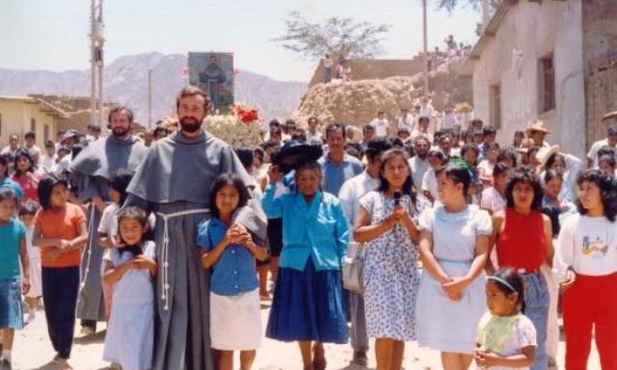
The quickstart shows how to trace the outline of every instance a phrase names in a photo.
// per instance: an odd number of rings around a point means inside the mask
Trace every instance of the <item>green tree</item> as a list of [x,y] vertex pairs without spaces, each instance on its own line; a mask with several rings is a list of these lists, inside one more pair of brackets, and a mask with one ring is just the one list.
[[455,8],[459,6],[463,7],[470,6],[477,10],[479,9],[482,2],[482,0],[437,0],[437,9],[445,9],[450,12],[454,10]]
[[290,13],[286,21],[286,32],[284,36],[272,40],[284,48],[298,53],[303,60],[314,60],[328,54],[334,58],[370,58],[383,52],[381,44],[383,35],[388,32],[391,26],[386,24],[374,25],[368,22],[357,22],[350,18],[331,17],[322,23],[312,23],[307,20],[298,12],[294,11]]
[[[480,10],[482,6],[482,0],[437,0],[437,9],[445,9],[450,12],[454,10],[457,7],[463,7],[470,6],[476,10]],[[502,0],[488,0],[489,9],[489,13],[494,13],[494,11]]]

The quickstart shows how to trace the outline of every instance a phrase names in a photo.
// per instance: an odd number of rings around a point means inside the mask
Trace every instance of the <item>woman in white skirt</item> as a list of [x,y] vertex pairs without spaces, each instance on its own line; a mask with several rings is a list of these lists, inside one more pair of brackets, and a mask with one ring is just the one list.
[[212,218],[201,223],[198,227],[197,244],[203,249],[202,266],[213,271],[210,281],[210,335],[212,348],[218,351],[218,363],[216,368],[220,370],[233,370],[233,350],[240,350],[241,370],[250,370],[256,355],[256,350],[260,345],[262,334],[260,316],[260,301],[255,259],[263,261],[267,256],[265,248],[255,243],[250,233],[236,224],[232,224],[232,215],[237,208],[246,205],[248,198],[246,187],[240,178],[231,173],[221,175],[213,182],[210,197]]
[[417,302],[418,344],[440,351],[443,368],[447,370],[467,370],[472,362],[476,341],[476,330],[480,319],[485,309],[485,282],[483,270],[487,259],[488,242],[492,229],[492,223],[489,214],[475,205],[467,205],[465,198],[470,182],[470,175],[466,168],[460,165],[450,164],[438,173],[438,188],[441,203],[423,213],[419,221],[421,231],[419,245],[424,268],[421,278]]

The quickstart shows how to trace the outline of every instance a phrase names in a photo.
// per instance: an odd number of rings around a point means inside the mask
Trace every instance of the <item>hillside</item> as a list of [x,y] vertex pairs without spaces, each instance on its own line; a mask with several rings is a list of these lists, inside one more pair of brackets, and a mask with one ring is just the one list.
[[[187,62],[186,55],[165,55],[158,53],[149,53],[118,58],[105,68],[104,87],[104,99],[128,105],[134,110],[138,122],[147,123],[148,115],[148,70],[152,68],[152,121],[163,118],[173,112],[175,95],[186,82],[186,77],[181,74]],[[264,118],[269,119],[273,117],[286,118],[295,110],[307,88],[307,84],[302,82],[286,82],[276,81],[262,75],[241,70],[236,78],[235,98],[238,103],[255,105],[259,107]],[[0,95],[22,95],[35,94],[88,97],[90,93],[90,70],[57,72],[47,71],[28,71],[5,69],[0,69]]]

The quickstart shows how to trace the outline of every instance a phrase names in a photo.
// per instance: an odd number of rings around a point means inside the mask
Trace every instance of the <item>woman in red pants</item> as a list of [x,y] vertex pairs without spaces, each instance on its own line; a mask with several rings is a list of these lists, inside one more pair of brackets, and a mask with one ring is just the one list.
[[557,243],[555,262],[555,267],[562,282],[563,296],[562,300],[564,325],[566,340],[566,370],[586,370],[591,346],[592,331],[595,325],[595,337],[601,364],[603,370],[617,369],[617,282],[617,225],[615,221],[617,213],[617,182],[613,176],[604,174],[597,170],[587,170],[578,179],[579,195],[578,206],[580,214],[567,219],[561,230]]

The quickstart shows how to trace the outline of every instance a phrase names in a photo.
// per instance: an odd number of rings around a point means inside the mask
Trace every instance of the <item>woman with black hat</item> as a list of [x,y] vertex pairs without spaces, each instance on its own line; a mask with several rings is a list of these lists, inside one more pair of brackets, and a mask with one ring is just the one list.
[[[340,201],[333,195],[324,192],[319,188],[322,180],[321,166],[310,155],[312,148],[300,148],[306,144],[297,143],[281,150],[276,161],[279,165],[272,166],[269,172],[269,183],[262,199],[263,208],[269,218],[283,217],[283,247],[280,258],[280,266],[266,333],[267,337],[284,341],[298,341],[305,370],[325,369],[326,365],[323,343],[347,343],[348,337],[340,268],[346,251],[349,235],[348,225]],[[293,191],[275,198],[276,184],[282,180],[283,174],[279,169],[283,164],[295,170]]]

